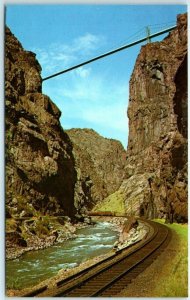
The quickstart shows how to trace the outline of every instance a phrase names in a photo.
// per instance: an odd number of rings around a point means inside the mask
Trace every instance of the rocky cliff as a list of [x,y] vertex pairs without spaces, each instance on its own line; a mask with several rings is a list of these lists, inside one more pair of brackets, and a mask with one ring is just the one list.
[[[69,232],[74,230],[68,222],[68,217],[75,221],[85,221],[85,211],[91,208],[94,204],[119,188],[124,176],[124,164],[127,154],[119,142],[103,138],[92,130],[71,130],[67,132],[62,129],[59,119],[61,115],[60,111],[47,95],[42,94],[41,68],[33,52],[25,51],[20,43],[6,26],[5,37],[5,92],[6,118],[6,143],[5,147],[6,155],[6,227],[7,249],[18,245],[33,248],[43,247],[68,236]],[[12,250],[10,257],[15,256]],[[45,242],[49,236],[49,243]],[[54,218],[59,215],[62,218]]]
[[98,133],[91,129],[72,129],[66,131],[73,143],[73,151],[78,172],[78,176],[75,201],[79,203],[82,199],[83,205],[90,209],[98,202],[100,202],[106,197],[116,191],[120,186],[125,177],[125,171],[124,169],[126,161],[126,152],[120,142],[112,139],[108,139],[101,136]]
[[177,22],[177,28],[170,33],[162,42],[149,43],[142,47],[133,71],[130,82],[130,95],[128,111],[129,123],[129,133],[126,170],[128,179],[123,184],[121,190],[125,199],[125,206],[128,213],[132,211],[141,216],[152,217],[165,217],[171,220],[183,221],[187,220],[187,15],[178,15]]
[[19,42],[12,34],[8,28],[6,28],[5,57],[5,93],[6,115],[6,174],[7,186],[6,190],[7,212],[8,215],[17,214],[18,216],[21,212],[24,217],[32,214],[30,206],[35,210],[39,210],[45,213],[58,214],[66,214],[72,216],[74,213],[73,193],[76,180],[76,173],[74,167],[74,161],[72,151],[72,145],[66,133],[62,130],[59,120],[61,114],[59,110],[49,97],[41,93],[41,79],[40,75],[41,67],[35,58],[35,54],[24,50]]
[[[6,212],[7,222],[6,235],[9,248],[16,244],[23,246],[38,244],[49,235],[55,240],[56,236],[52,235],[52,230],[55,229],[50,220],[42,218],[42,216],[48,216],[65,215],[73,218],[76,212],[74,204],[74,190],[77,177],[72,150],[72,144],[68,136],[63,130],[60,125],[59,119],[61,114],[59,110],[49,97],[41,93],[41,78],[40,74],[41,68],[35,57],[34,53],[24,50],[21,44],[14,36],[8,28],[6,28],[5,37],[5,93],[6,115],[6,143],[5,147],[6,155]],[[61,223],[64,223],[63,218]]]

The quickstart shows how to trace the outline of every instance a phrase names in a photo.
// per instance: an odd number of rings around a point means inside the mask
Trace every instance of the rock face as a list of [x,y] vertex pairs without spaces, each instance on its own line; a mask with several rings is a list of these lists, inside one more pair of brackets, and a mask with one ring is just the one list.
[[119,188],[124,176],[124,163],[126,154],[121,144],[117,141],[105,139],[92,130],[71,130],[67,133],[62,129],[59,119],[62,114],[48,96],[42,94],[41,68],[33,53],[25,50],[9,29],[6,26],[5,37],[5,93],[6,115],[6,215],[6,243],[8,251],[7,257],[14,257],[16,248],[21,246],[20,253],[30,248],[46,247],[56,241],[67,237],[73,229],[70,223],[69,217],[74,221],[78,220],[89,222],[89,217],[81,216],[98,201]]
[[128,110],[129,124],[129,135],[127,155],[127,163],[126,170],[128,179],[123,184],[121,189],[125,196],[125,205],[128,212],[132,209],[130,203],[134,203],[134,210],[139,216],[156,217],[165,217],[171,220],[183,221],[187,220],[187,15],[178,15],[177,24],[177,28],[174,30],[161,42],[150,43],[142,47],[133,71],[130,82],[130,98]]
[[83,202],[90,210],[97,202],[101,202],[106,197],[116,191],[120,186],[125,176],[125,171],[124,169],[126,161],[126,152],[120,142],[112,139],[108,139],[101,136],[92,129],[72,129],[66,131],[73,143],[74,151],[74,155],[76,162],[78,172],[78,178],[76,190],[76,202],[82,201],[77,198],[83,198]]
[[75,213],[74,200],[74,189],[76,181],[76,174],[74,160],[72,152],[72,144],[68,136],[63,130],[60,125],[59,119],[61,114],[59,110],[49,97],[41,93],[41,78],[40,74],[41,68],[35,57],[34,53],[23,50],[22,46],[7,27],[6,29],[5,40],[5,91],[6,113],[6,212],[7,216],[20,216],[24,217],[36,215],[37,210],[44,214],[59,215],[67,215],[72,217]]

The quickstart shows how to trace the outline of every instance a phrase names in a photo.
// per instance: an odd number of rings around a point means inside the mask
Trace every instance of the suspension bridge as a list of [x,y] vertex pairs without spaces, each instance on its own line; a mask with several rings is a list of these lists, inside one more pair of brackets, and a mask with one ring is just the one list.
[[104,53],[98,56],[96,56],[90,59],[73,66],[69,68],[63,70],[59,72],[53,74],[42,79],[42,81],[45,81],[55,77],[71,71],[75,69],[79,68],[83,66],[91,63],[98,60],[102,59],[106,57],[114,54],[118,52],[134,46],[143,42],[146,41],[149,43],[151,42],[151,39],[159,36],[169,32],[175,29],[178,26],[174,25],[176,26],[169,27],[163,30],[157,32],[153,34],[150,34],[150,30],[148,26],[146,28],[146,36],[130,43],[124,45],[120,47],[114,49],[110,51]]

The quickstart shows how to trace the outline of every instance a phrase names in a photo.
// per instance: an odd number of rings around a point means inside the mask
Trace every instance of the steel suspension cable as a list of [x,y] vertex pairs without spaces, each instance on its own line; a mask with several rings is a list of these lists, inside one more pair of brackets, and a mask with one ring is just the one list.
[[[76,65],[49,76],[42,79],[42,81],[48,80],[52,78],[60,75],[78,68],[85,65],[93,62],[100,59],[126,49],[130,47],[134,46],[145,41],[147,41],[147,37],[143,37],[145,38],[142,38],[129,44],[124,45],[120,47],[110,51],[102,54],[103,55],[100,55],[88,60]],[[153,38],[163,34],[169,32],[177,27],[178,26],[173,26],[171,27],[166,29],[150,35],[148,38]]]

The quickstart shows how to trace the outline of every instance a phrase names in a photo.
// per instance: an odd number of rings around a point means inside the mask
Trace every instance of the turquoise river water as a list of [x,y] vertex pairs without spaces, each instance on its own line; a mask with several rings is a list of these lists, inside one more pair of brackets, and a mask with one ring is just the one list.
[[6,281],[7,287],[15,286],[23,288],[35,285],[41,281],[49,278],[55,275],[61,269],[73,268],[86,260],[106,253],[113,248],[113,245],[118,237],[118,233],[114,229],[113,225],[107,222],[98,222],[97,224],[81,229],[77,229],[77,237],[56,245],[50,247],[46,249],[28,252],[19,258],[12,260],[6,262]]

